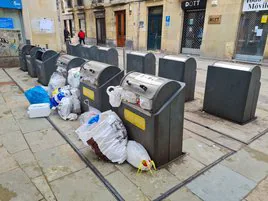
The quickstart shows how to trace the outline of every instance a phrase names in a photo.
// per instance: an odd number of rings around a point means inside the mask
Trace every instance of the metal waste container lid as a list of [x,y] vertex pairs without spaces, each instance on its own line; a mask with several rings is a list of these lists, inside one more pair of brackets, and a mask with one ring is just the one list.
[[45,61],[52,57],[53,56],[58,54],[56,51],[48,49],[41,49],[37,51],[36,54],[36,59],[41,61]]
[[78,58],[78,57],[70,55],[64,54],[63,55],[59,55],[61,56],[57,59],[57,66],[61,66],[65,67],[68,66],[69,62],[70,62],[74,59]]
[[83,45],[82,47],[89,48],[93,48],[91,47],[96,48],[98,48],[94,45]]
[[194,58],[189,56],[183,55],[175,55],[177,56],[172,55],[168,55],[163,57],[164,59],[168,59],[181,62],[185,62],[190,59],[194,59]]
[[37,51],[39,50],[43,50],[42,49],[41,47],[35,47],[31,48],[31,49],[29,53],[30,56],[33,57],[35,56]]
[[35,46],[32,45],[24,44],[20,44],[19,46],[19,50],[22,51],[26,51],[26,49],[30,50],[30,49]]
[[127,54],[130,54],[140,56],[144,56],[152,54],[153,53],[143,52],[138,52],[134,51]]
[[96,86],[100,86],[104,84],[114,76],[121,71],[118,67],[108,64],[96,61],[89,61],[85,63],[81,66],[80,75],[81,73],[82,78],[82,80],[87,81]]
[[260,67],[258,65],[242,64],[235,63],[225,62],[216,62],[211,66],[221,68],[225,68],[235,70],[250,72],[256,67]]
[[141,97],[142,97],[146,98],[152,101],[152,106],[153,104],[152,111],[155,111],[154,112],[158,110],[182,87],[180,83],[176,81],[150,75],[137,72],[130,72],[122,79],[121,84],[124,90],[130,91]]

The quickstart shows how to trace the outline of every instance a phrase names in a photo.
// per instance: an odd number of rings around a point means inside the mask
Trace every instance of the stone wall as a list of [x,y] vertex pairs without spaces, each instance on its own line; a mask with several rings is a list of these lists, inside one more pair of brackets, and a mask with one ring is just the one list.
[[[219,0],[217,6],[212,6],[211,4],[212,0],[208,0],[207,2],[205,23],[204,24],[204,28],[203,39],[201,49],[201,56],[210,57],[229,59],[232,59],[235,50],[237,35],[241,13],[242,0]],[[208,24],[208,20],[210,15],[221,15],[221,24]]]
[[17,66],[19,65],[18,60],[18,48],[20,43],[21,37],[21,32],[17,30],[1,30],[0,33],[0,67],[12,67]]

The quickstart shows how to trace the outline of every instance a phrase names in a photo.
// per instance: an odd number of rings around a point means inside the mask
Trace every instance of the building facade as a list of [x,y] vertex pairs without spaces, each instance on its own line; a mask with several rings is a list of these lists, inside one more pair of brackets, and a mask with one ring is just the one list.
[[230,59],[244,60],[252,62],[261,62],[268,58],[268,44],[267,40],[268,22],[268,2],[265,0],[137,0],[90,0],[86,1],[78,0],[62,0],[62,4],[64,24],[75,38],[79,29],[86,30],[87,42],[91,44],[106,45],[114,47],[124,47],[135,50],[157,50],[172,54],[192,54],[207,57],[232,60]]
[[0,4],[0,67],[11,67],[19,65],[18,54],[18,48],[20,43],[30,42],[31,44],[52,49],[59,51],[62,49],[63,44],[63,39],[61,27],[61,14],[60,1],[58,0],[1,0]]
[[20,0],[15,0],[17,1],[0,1],[0,67],[5,66],[3,65],[16,66],[18,63],[18,53],[17,49],[19,45],[23,40],[24,36],[24,30],[22,20],[22,5]]
[[61,6],[60,0],[22,0],[22,9],[23,23],[25,31],[25,39],[30,41],[32,45],[37,45],[41,47],[48,48],[58,51],[61,50],[64,43],[62,34],[63,30],[61,28]]

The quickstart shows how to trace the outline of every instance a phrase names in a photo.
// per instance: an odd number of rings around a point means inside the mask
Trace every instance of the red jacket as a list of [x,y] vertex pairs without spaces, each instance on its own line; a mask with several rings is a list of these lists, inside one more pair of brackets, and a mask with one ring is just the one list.
[[78,34],[78,37],[81,39],[85,39],[85,33],[82,31],[81,30]]

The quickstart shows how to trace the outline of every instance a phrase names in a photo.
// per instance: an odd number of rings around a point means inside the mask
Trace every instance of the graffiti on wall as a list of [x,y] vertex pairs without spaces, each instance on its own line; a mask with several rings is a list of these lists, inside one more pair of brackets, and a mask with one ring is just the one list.
[[13,56],[18,56],[18,49],[20,42],[20,31],[8,30],[1,30],[0,35],[0,57]]

